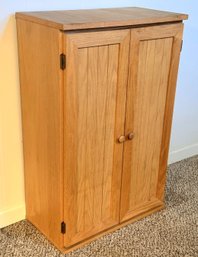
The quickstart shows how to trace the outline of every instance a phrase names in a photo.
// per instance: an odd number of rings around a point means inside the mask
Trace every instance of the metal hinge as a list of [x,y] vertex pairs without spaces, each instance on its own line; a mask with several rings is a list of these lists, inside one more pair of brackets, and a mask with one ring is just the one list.
[[64,234],[66,233],[66,225],[64,221],[61,223],[61,233]]
[[180,51],[182,51],[183,45],[183,39],[181,42],[181,47]]
[[66,67],[66,55],[62,53],[61,55],[60,53],[60,67],[63,71]]

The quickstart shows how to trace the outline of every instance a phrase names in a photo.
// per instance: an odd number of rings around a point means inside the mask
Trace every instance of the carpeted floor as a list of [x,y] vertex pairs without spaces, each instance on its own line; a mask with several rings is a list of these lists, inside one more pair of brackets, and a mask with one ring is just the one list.
[[166,209],[135,223],[127,226],[115,232],[101,238],[80,249],[65,255],[62,254],[57,250],[30,224],[26,221],[22,221],[0,230],[0,257],[9,257],[13,256],[20,257],[61,257],[65,256],[70,257],[119,257],[127,256],[136,257],[198,257],[198,156],[196,156],[171,165],[168,170],[168,179],[166,189]]

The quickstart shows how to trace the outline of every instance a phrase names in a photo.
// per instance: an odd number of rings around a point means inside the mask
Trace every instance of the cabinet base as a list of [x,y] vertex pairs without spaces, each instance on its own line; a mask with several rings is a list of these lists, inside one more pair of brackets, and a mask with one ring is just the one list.
[[65,254],[70,252],[81,247],[82,247],[87,244],[105,235],[115,231],[118,229],[123,227],[134,222],[139,220],[152,214],[163,209],[165,207],[163,203],[161,205],[156,207],[141,214],[132,218],[129,220],[125,221],[120,224],[110,228],[95,235],[87,239],[80,242],[79,243],[67,248],[58,248],[61,252]]
[[39,226],[33,222],[27,217],[27,220],[37,228],[41,233],[45,235],[50,242],[59,250],[63,253],[65,254],[82,247],[91,242],[105,235],[115,231],[127,225],[139,220],[152,214],[163,209],[165,207],[163,203],[162,204],[141,214],[130,219],[121,223],[122,224],[117,225],[99,233],[78,243],[67,248],[63,247],[63,248],[55,244],[54,243],[44,232],[40,230]]

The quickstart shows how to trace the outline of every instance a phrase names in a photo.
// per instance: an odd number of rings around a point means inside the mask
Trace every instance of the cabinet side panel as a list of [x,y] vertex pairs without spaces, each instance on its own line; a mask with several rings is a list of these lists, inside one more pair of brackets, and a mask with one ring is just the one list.
[[63,194],[62,183],[62,129],[63,125],[62,114],[62,76],[59,61],[59,56],[62,45],[62,33],[55,29],[53,29],[37,24],[17,19],[18,40],[21,90],[23,136],[25,179],[26,213],[26,218],[30,221],[37,227],[53,242],[61,248],[63,242],[63,238],[60,232],[60,224],[63,218],[62,201]]

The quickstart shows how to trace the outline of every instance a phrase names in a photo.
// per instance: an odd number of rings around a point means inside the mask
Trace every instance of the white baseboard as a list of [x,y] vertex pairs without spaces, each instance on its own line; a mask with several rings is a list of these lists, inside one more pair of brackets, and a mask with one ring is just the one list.
[[0,210],[0,228],[2,228],[17,222],[22,220],[25,219],[25,204],[21,204],[23,205],[15,206],[15,207],[2,210]]
[[194,144],[189,146],[188,146],[175,151],[170,152],[169,155],[168,164],[174,163],[193,156],[196,155],[198,155],[198,144]]

